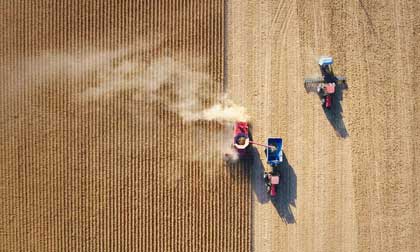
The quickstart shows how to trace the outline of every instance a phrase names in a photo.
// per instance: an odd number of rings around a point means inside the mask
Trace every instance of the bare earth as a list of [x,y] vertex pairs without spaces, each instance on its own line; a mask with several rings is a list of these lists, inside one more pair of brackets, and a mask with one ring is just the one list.
[[[0,96],[0,251],[248,251],[250,243],[250,191],[247,172],[240,169],[229,169],[215,150],[223,140],[220,134],[220,125],[201,121],[184,123],[176,106],[201,97],[200,102],[208,102],[223,93],[223,1],[68,1],[12,1],[1,2],[0,17],[1,33]],[[139,85],[161,84],[153,94],[160,98],[153,102],[150,94],[140,92]],[[202,86],[197,95],[187,91],[195,89],[197,83]]]
[[[357,0],[227,1],[160,0],[134,1],[10,1],[2,1],[0,12],[0,237],[0,251],[351,251],[420,251],[420,87],[420,49],[420,3],[414,0],[376,1]],[[262,142],[270,135],[284,138],[285,160],[280,169],[282,180],[278,197],[270,200],[264,192],[261,173],[268,168],[261,148],[246,165],[226,166],[218,154],[220,146],[224,141],[221,124],[206,121],[184,122],[183,112],[196,98],[200,105],[209,105],[225,92],[237,103],[247,108],[251,117],[254,140]],[[305,92],[302,79],[320,75],[316,60],[321,55],[331,55],[335,58],[334,73],[347,77],[348,89],[338,92],[331,111],[324,111],[317,96]],[[160,85],[153,95],[140,91],[140,83],[148,81]]]
[[[280,196],[270,201],[262,192],[261,176],[263,169],[271,169],[266,165],[262,166],[265,156],[260,152],[261,162],[255,160],[252,172],[252,251],[420,251],[420,158],[420,90],[418,82],[420,76],[419,39],[420,20],[418,16],[420,5],[419,1],[329,1],[325,0],[309,1],[245,1],[235,0],[229,2],[228,29],[228,92],[234,96],[237,102],[249,109],[253,120],[254,138],[263,142],[267,136],[280,136],[284,139],[286,162],[281,168],[283,179]],[[317,58],[323,55],[331,55],[335,58],[334,73],[348,77],[348,88],[335,98],[335,109],[331,112],[324,112],[316,95],[306,93],[303,86],[303,78],[320,75]]]

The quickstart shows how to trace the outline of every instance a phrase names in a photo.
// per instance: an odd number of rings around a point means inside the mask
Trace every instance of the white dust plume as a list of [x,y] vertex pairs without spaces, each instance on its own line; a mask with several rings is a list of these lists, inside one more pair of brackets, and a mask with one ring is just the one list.
[[150,102],[157,102],[164,106],[166,110],[176,113],[186,121],[196,121],[200,120],[224,122],[245,121],[249,120],[245,108],[236,104],[225,96],[217,93],[213,90],[218,85],[208,74],[200,71],[194,70],[186,64],[169,57],[161,57],[148,64],[132,60],[126,60],[121,62],[113,68],[100,73],[100,83],[95,87],[88,89],[81,95],[90,100],[100,97],[108,97],[127,90],[134,92],[134,99],[146,99]]
[[26,83],[33,79],[37,79],[37,85],[41,85],[49,80],[64,77],[76,85],[78,94],[75,99],[79,102],[89,102],[98,99],[104,100],[111,99],[121,93],[129,94],[129,99],[136,100],[161,106],[166,110],[176,114],[187,123],[199,121],[215,121],[224,127],[211,133],[208,142],[218,143],[212,149],[235,157],[236,153],[231,150],[233,122],[238,121],[248,121],[249,119],[245,108],[236,104],[221,91],[221,85],[214,80],[206,71],[206,59],[179,53],[171,56],[162,56],[150,57],[149,52],[157,49],[147,45],[128,47],[116,50],[106,51],[87,50],[76,53],[58,53],[52,52],[27,60],[24,65],[25,71],[19,82]]

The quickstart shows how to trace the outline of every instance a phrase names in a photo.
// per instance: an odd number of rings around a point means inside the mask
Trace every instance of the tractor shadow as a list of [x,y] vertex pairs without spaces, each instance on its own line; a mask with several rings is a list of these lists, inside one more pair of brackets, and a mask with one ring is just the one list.
[[343,90],[347,90],[348,88],[347,84],[345,81],[344,83],[337,85],[336,91],[335,92],[332,97],[332,105],[330,109],[325,109],[327,108],[323,107],[323,110],[328,120],[334,129],[337,135],[342,138],[347,138],[349,135],[344,123],[343,118],[343,114],[342,116],[343,111],[342,107],[341,102],[343,98]]
[[264,167],[263,163],[260,158],[260,155],[256,147],[250,146],[249,152],[249,156],[235,161],[226,163],[230,177],[231,177],[238,181],[242,178],[246,179],[247,183],[251,182],[251,189],[255,194],[258,202],[262,204],[266,204],[270,201],[270,197],[267,192],[263,178],[264,174]]
[[291,207],[296,207],[297,191],[297,177],[293,168],[289,163],[285,154],[283,154],[283,161],[280,165],[273,168],[273,171],[280,173],[280,183],[278,186],[278,191],[276,197],[270,197],[267,192],[263,177],[265,170],[258,151],[255,147],[251,147],[251,158],[245,163],[249,169],[252,189],[259,203],[265,204],[271,201],[282,220],[287,224],[292,224],[296,222],[293,212]]
[[250,172],[251,184],[252,189],[254,192],[259,203],[264,204],[269,202],[270,201],[270,197],[267,192],[263,178],[264,174],[264,166],[261,160],[260,155],[258,151],[255,147],[251,146],[251,158],[248,160],[246,165],[248,166]]
[[296,223],[296,221],[291,207],[296,207],[297,191],[297,177],[295,172],[293,168],[289,163],[287,159],[285,154],[283,152],[283,161],[280,165],[273,168],[273,171],[280,173],[280,183],[278,186],[278,191],[276,196],[271,198],[271,201],[278,213],[282,220],[287,224],[291,224]]

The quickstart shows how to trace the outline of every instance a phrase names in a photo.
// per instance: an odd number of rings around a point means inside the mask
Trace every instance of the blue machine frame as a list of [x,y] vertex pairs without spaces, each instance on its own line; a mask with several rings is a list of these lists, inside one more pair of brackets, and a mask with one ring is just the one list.
[[269,137],[267,140],[267,145],[271,146],[275,146],[277,148],[274,150],[270,150],[270,148],[266,148],[267,163],[272,166],[276,166],[280,164],[283,160],[283,153],[282,149],[283,145],[282,138]]

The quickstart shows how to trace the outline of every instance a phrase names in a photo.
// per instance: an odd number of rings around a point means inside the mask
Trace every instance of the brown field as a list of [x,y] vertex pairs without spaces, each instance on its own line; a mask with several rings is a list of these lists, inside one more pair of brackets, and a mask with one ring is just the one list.
[[[0,251],[249,251],[250,191],[247,181],[247,173],[239,169],[228,169],[214,150],[222,140],[219,124],[200,121],[184,123],[180,115],[182,102],[198,99],[197,103],[209,103],[223,93],[223,1],[187,1],[9,1],[1,3],[1,49],[0,138],[1,192]],[[139,83],[148,82],[161,85],[161,89],[148,93],[139,91]],[[188,92],[200,85],[197,96]],[[152,94],[159,99],[151,99]]]
[[[420,70],[420,3],[414,0],[376,1],[303,0],[289,1],[194,0],[98,1],[6,1],[1,2],[0,15],[0,214],[0,251],[327,251],[420,251],[420,89],[418,83]],[[268,170],[262,150],[246,165],[226,166],[220,155],[226,140],[225,125],[200,119],[199,112],[220,100],[224,93],[247,110],[251,118],[254,140],[262,142],[269,136],[283,136],[285,160],[281,167],[282,181],[278,197],[270,200],[263,191],[262,172]],[[318,96],[304,92],[303,78],[320,75],[316,60],[321,55],[335,56],[334,73],[347,76],[348,89],[336,94],[333,111],[323,111]]]
[[[252,250],[258,251],[420,251],[420,158],[420,89],[418,83],[420,75],[420,20],[418,14],[420,10],[420,2],[407,0],[395,1],[329,1],[325,0],[309,1],[248,1],[232,0],[228,7],[228,90],[239,104],[249,108],[254,127],[254,138],[261,142],[268,136],[283,136],[287,163],[281,167],[284,177],[280,196],[271,202],[261,192],[261,165],[253,167],[252,230]],[[349,89],[342,92],[342,101],[336,100],[334,112],[324,112],[316,95],[306,93],[303,84],[304,77],[320,75],[316,60],[320,55],[330,55],[335,57],[334,72],[338,75],[346,75]],[[250,99],[240,99],[244,89]]]

